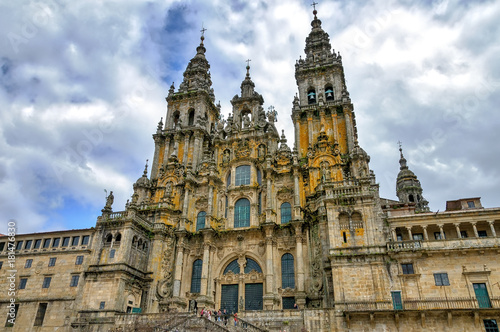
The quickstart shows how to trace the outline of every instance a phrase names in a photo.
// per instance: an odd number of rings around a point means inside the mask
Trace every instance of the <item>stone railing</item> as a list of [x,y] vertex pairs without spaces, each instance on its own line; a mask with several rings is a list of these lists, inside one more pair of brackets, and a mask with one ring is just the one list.
[[486,297],[481,299],[462,297],[455,298],[437,297],[438,298],[414,299],[403,299],[401,304],[399,306],[395,306],[391,300],[371,301],[363,301],[336,303],[334,308],[347,312],[379,311],[418,310],[436,310],[459,309],[465,310],[480,309],[488,309],[492,308],[496,309],[500,308],[500,297]]
[[112,212],[108,215],[108,219],[118,219],[126,217],[127,213],[126,211],[120,211],[116,212]]
[[421,250],[430,250],[453,249],[482,248],[499,247],[500,245],[500,238],[488,237],[486,238],[469,238],[455,239],[433,240],[426,241],[422,240],[400,241],[387,243],[387,251],[398,251]]
[[422,249],[422,242],[419,240],[413,240],[411,241],[405,241],[391,242],[387,243],[387,250],[390,251],[402,251],[413,250]]

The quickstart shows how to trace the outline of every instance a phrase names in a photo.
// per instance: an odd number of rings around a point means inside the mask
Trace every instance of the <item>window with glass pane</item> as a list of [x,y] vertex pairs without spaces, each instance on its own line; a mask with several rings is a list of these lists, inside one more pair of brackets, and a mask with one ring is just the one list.
[[60,243],[60,238],[54,238],[52,245],[52,247],[58,247]]
[[196,231],[198,231],[206,227],[205,226],[206,212],[204,211],[202,211],[198,213],[196,225]]
[[237,201],[235,205],[234,222],[234,226],[235,228],[242,227],[249,227],[250,225],[250,203],[248,199],[242,198]]
[[226,188],[228,188],[231,184],[231,173],[229,170],[229,172],[226,179]]
[[281,260],[282,282],[282,287],[283,289],[288,288],[295,288],[294,267],[294,259],[292,255],[288,253],[282,256]]
[[262,273],[262,270],[257,262],[252,259],[248,258],[247,258],[245,267],[244,269],[244,273],[249,273],[254,270],[259,273]]
[[33,249],[39,249],[41,245],[41,239],[36,239],[35,242]]
[[16,250],[20,250],[22,249],[23,241],[18,241],[16,246]]
[[20,280],[19,287],[17,288],[21,289],[25,289],[26,287],[27,282],[27,278],[21,278]]
[[73,275],[71,279],[70,286],[71,287],[77,287],[78,285],[79,279],[79,275]]
[[200,293],[201,287],[201,283],[202,265],[202,261],[203,260],[199,259],[193,263],[192,277],[191,284],[191,293]]
[[405,264],[401,264],[402,268],[403,275],[404,274],[414,274],[413,264],[411,263],[407,263]]
[[77,246],[79,242],[80,237],[79,236],[75,236],[74,238],[73,236],[72,243],[71,245],[73,246]]
[[257,169],[257,181],[259,185],[262,185],[262,177],[260,169]]
[[228,273],[230,271],[234,273],[234,274],[238,274],[240,273],[240,269],[239,264],[237,260],[234,260],[228,264],[223,273],[224,275]]
[[88,236],[83,236],[82,241],[82,245],[88,245],[89,241],[89,236],[87,235]]
[[81,265],[83,262],[83,257],[85,256],[77,256],[76,258],[75,265]]
[[32,244],[32,240],[27,240],[25,245],[24,249],[31,249]]
[[281,224],[284,224],[290,222],[291,218],[291,207],[290,203],[286,202],[281,205]]
[[68,237],[64,237],[63,240],[62,247],[67,247],[69,244],[70,238]]
[[43,248],[49,248],[51,240],[52,239],[44,239],[43,244]]
[[48,266],[50,267],[51,266],[55,266],[56,260],[56,258],[51,258],[50,257],[49,262]]
[[241,165],[243,166],[238,166],[236,169],[235,184],[236,186],[245,185],[249,185],[250,183],[250,177],[251,169],[249,165]]
[[51,277],[45,277],[43,281],[42,288],[49,288],[50,286],[51,281]]
[[33,260],[34,259],[27,259],[25,264],[25,268],[31,268]]
[[449,281],[447,273],[436,273],[434,274],[435,284],[437,286],[450,286]]

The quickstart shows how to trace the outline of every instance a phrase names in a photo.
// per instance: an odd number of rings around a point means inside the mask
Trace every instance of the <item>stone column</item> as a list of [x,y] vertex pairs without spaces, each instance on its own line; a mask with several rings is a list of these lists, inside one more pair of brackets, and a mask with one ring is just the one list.
[[303,292],[305,288],[304,284],[305,280],[304,276],[303,251],[302,242],[303,236],[302,231],[302,227],[301,223],[294,223],[295,230],[296,236],[295,234],[296,244],[296,262],[297,262],[296,266],[297,282],[296,286],[298,292]]
[[446,239],[445,238],[444,232],[443,230],[443,226],[445,225],[441,224],[438,224],[438,226],[440,230],[441,241],[442,240]]
[[490,227],[491,232],[493,237],[496,237],[497,236],[494,225],[494,221],[493,220],[491,221],[487,221]]
[[397,237],[395,228],[391,228],[391,232],[393,240],[393,241],[397,241]]
[[187,131],[185,133],[183,157],[182,163],[185,167],[186,166],[188,161],[188,157],[190,138],[190,133],[191,132]]
[[294,168],[293,172],[294,176],[294,207],[293,205],[294,212],[293,219],[303,219],[301,218],[300,207],[300,197],[299,176],[299,172],[298,168]]
[[461,238],[460,227],[460,223],[454,223],[456,229],[457,235],[459,239]]
[[271,218],[272,212],[271,214],[272,208],[272,186],[271,182],[270,167],[268,167],[267,174],[266,179],[267,177],[267,185],[266,204],[266,222],[272,222]]
[[479,237],[478,232],[476,226],[476,222],[471,222],[473,229],[475,237],[477,238]]
[[424,235],[424,240],[427,241],[429,240],[427,230],[427,225],[423,225],[425,226],[422,226]]
[[351,151],[354,146],[353,137],[354,139],[354,130],[351,119],[350,115],[351,113],[344,112],[345,122],[346,127],[347,145],[348,151]]
[[178,237],[177,248],[177,252],[175,264],[175,269],[173,289],[173,297],[179,297],[180,295],[183,268],[184,248],[184,244],[186,232],[184,231],[180,231],[176,232]]
[[266,286],[265,293],[263,298],[264,302],[264,309],[269,310],[273,309],[274,301],[274,294],[273,296],[274,288],[274,275],[273,270],[274,266],[273,261],[273,224],[265,224],[264,228],[266,236],[265,240],[266,242],[266,269],[265,274]]
[[200,151],[200,145],[202,142],[203,133],[199,132],[195,132],[194,135],[195,139],[194,144],[192,164],[193,170],[195,172],[197,168]]
[[413,227],[409,226],[406,226],[406,228],[408,232],[409,240],[413,240],[411,228]]
[[207,229],[203,229],[202,232],[204,239],[204,246],[202,266],[201,285],[200,291],[200,295],[205,296],[209,294],[207,294],[208,282],[208,274],[210,262],[210,234],[211,230]]
[[157,134],[156,134],[152,137],[154,137],[155,147],[154,155],[151,172],[151,178],[152,180],[157,178],[159,166],[159,158],[161,146],[164,141],[164,139],[161,135]]
[[178,159],[179,146],[180,134],[178,133],[177,132],[174,136],[174,150],[172,154],[174,154]]
[[210,221],[213,214],[213,189],[214,191],[213,184],[211,183],[209,183],[209,187],[208,204],[207,219],[206,217],[205,227],[207,227],[207,223],[209,227],[210,225]]
[[308,123],[308,146],[310,146],[311,145],[313,141],[313,136],[312,138],[313,133],[312,122],[312,118],[309,114],[307,119]]

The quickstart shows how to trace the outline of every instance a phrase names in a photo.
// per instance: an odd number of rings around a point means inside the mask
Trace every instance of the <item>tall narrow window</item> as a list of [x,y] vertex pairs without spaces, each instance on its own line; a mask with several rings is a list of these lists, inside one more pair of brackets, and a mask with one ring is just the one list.
[[201,259],[197,259],[193,264],[192,276],[191,285],[191,293],[200,293],[201,287],[201,283],[202,265],[203,263]]
[[257,169],[257,179],[258,185],[262,185],[262,175],[260,169]]
[[235,228],[242,227],[249,227],[250,225],[250,204],[249,200],[245,198],[242,198],[237,201],[235,205],[234,220],[234,226]]
[[71,277],[70,286],[71,287],[77,287],[78,285],[79,279],[79,275],[74,275]]
[[262,194],[263,193],[259,192],[258,197],[258,214],[260,215],[262,212]]
[[55,248],[59,246],[60,242],[60,238],[54,238],[52,245],[53,248]]
[[39,303],[39,305],[35,320],[34,325],[35,326],[42,326],[43,324],[44,319],[48,303]]
[[72,242],[71,245],[73,246],[77,246],[79,242],[80,237],[78,236],[76,236],[72,238]]
[[68,237],[64,237],[63,240],[62,247],[67,247],[69,244],[70,238]]
[[190,126],[194,125],[195,114],[195,110],[193,109],[192,109],[189,111],[188,124]]
[[76,258],[75,265],[82,265],[83,261],[83,257],[85,256],[77,256]]
[[49,288],[50,286],[51,281],[51,277],[45,277],[43,281],[42,288]]
[[88,235],[84,236],[83,235],[82,241],[82,245],[88,245],[90,236]]
[[55,266],[56,260],[57,258],[54,257],[49,259],[49,263],[48,265],[49,267],[54,266]]
[[250,177],[251,169],[250,165],[244,165],[236,167],[235,184],[236,186],[245,185],[249,185],[250,183]]
[[225,196],[225,217],[227,220],[228,205],[228,198],[229,197]]
[[51,240],[52,239],[44,239],[43,246],[43,248],[49,248]]
[[19,283],[19,287],[17,288],[21,289],[25,289],[26,287],[27,282],[27,278],[21,278]]
[[283,289],[288,288],[295,288],[294,267],[294,259],[292,255],[288,253],[282,256],[281,261],[282,283],[282,287]]
[[109,258],[114,258],[115,256],[115,249],[111,249],[110,253],[109,254]]
[[36,239],[35,242],[33,249],[39,249],[41,245],[41,239]]
[[25,245],[24,249],[31,249],[32,244],[32,240],[27,240]]
[[20,250],[22,249],[23,241],[18,241],[16,245],[16,250]]
[[204,228],[205,228],[206,212],[204,211],[202,211],[198,213],[197,218],[196,227],[196,231],[198,231]]
[[284,202],[281,206],[281,224],[285,224],[291,221],[291,207],[290,203],[286,202]]

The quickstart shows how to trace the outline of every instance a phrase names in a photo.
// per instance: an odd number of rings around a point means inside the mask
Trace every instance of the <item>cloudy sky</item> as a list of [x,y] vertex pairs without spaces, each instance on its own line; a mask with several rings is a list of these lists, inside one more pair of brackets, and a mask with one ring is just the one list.
[[[299,0],[277,1],[77,1],[55,0],[31,1],[20,0],[0,3],[0,220],[15,219],[21,233],[92,227],[105,202],[105,188],[115,193],[114,211],[122,210],[136,179],[141,176],[146,159],[152,159],[154,144],[151,136],[166,111],[165,97],[172,81],[178,87],[188,61],[194,56],[202,25],[207,29],[205,43],[216,97],[226,117],[230,110],[229,100],[237,93],[245,72],[246,59],[251,58],[251,75],[257,91],[263,95],[266,108],[273,105],[278,112],[278,130],[285,129],[289,142],[293,141],[290,114],[295,93],[294,64],[303,52],[312,17],[310,2]],[[382,197],[395,199],[395,179],[399,170],[397,141],[401,139],[409,166],[419,177],[432,210],[444,210],[446,200],[480,196],[485,207],[500,206],[500,177],[498,163],[500,156],[500,119],[498,107],[500,103],[500,1],[385,1],[319,1],[318,14],[335,50],[342,53],[349,93],[355,106],[360,144],[371,155],[371,167],[377,176]]]

